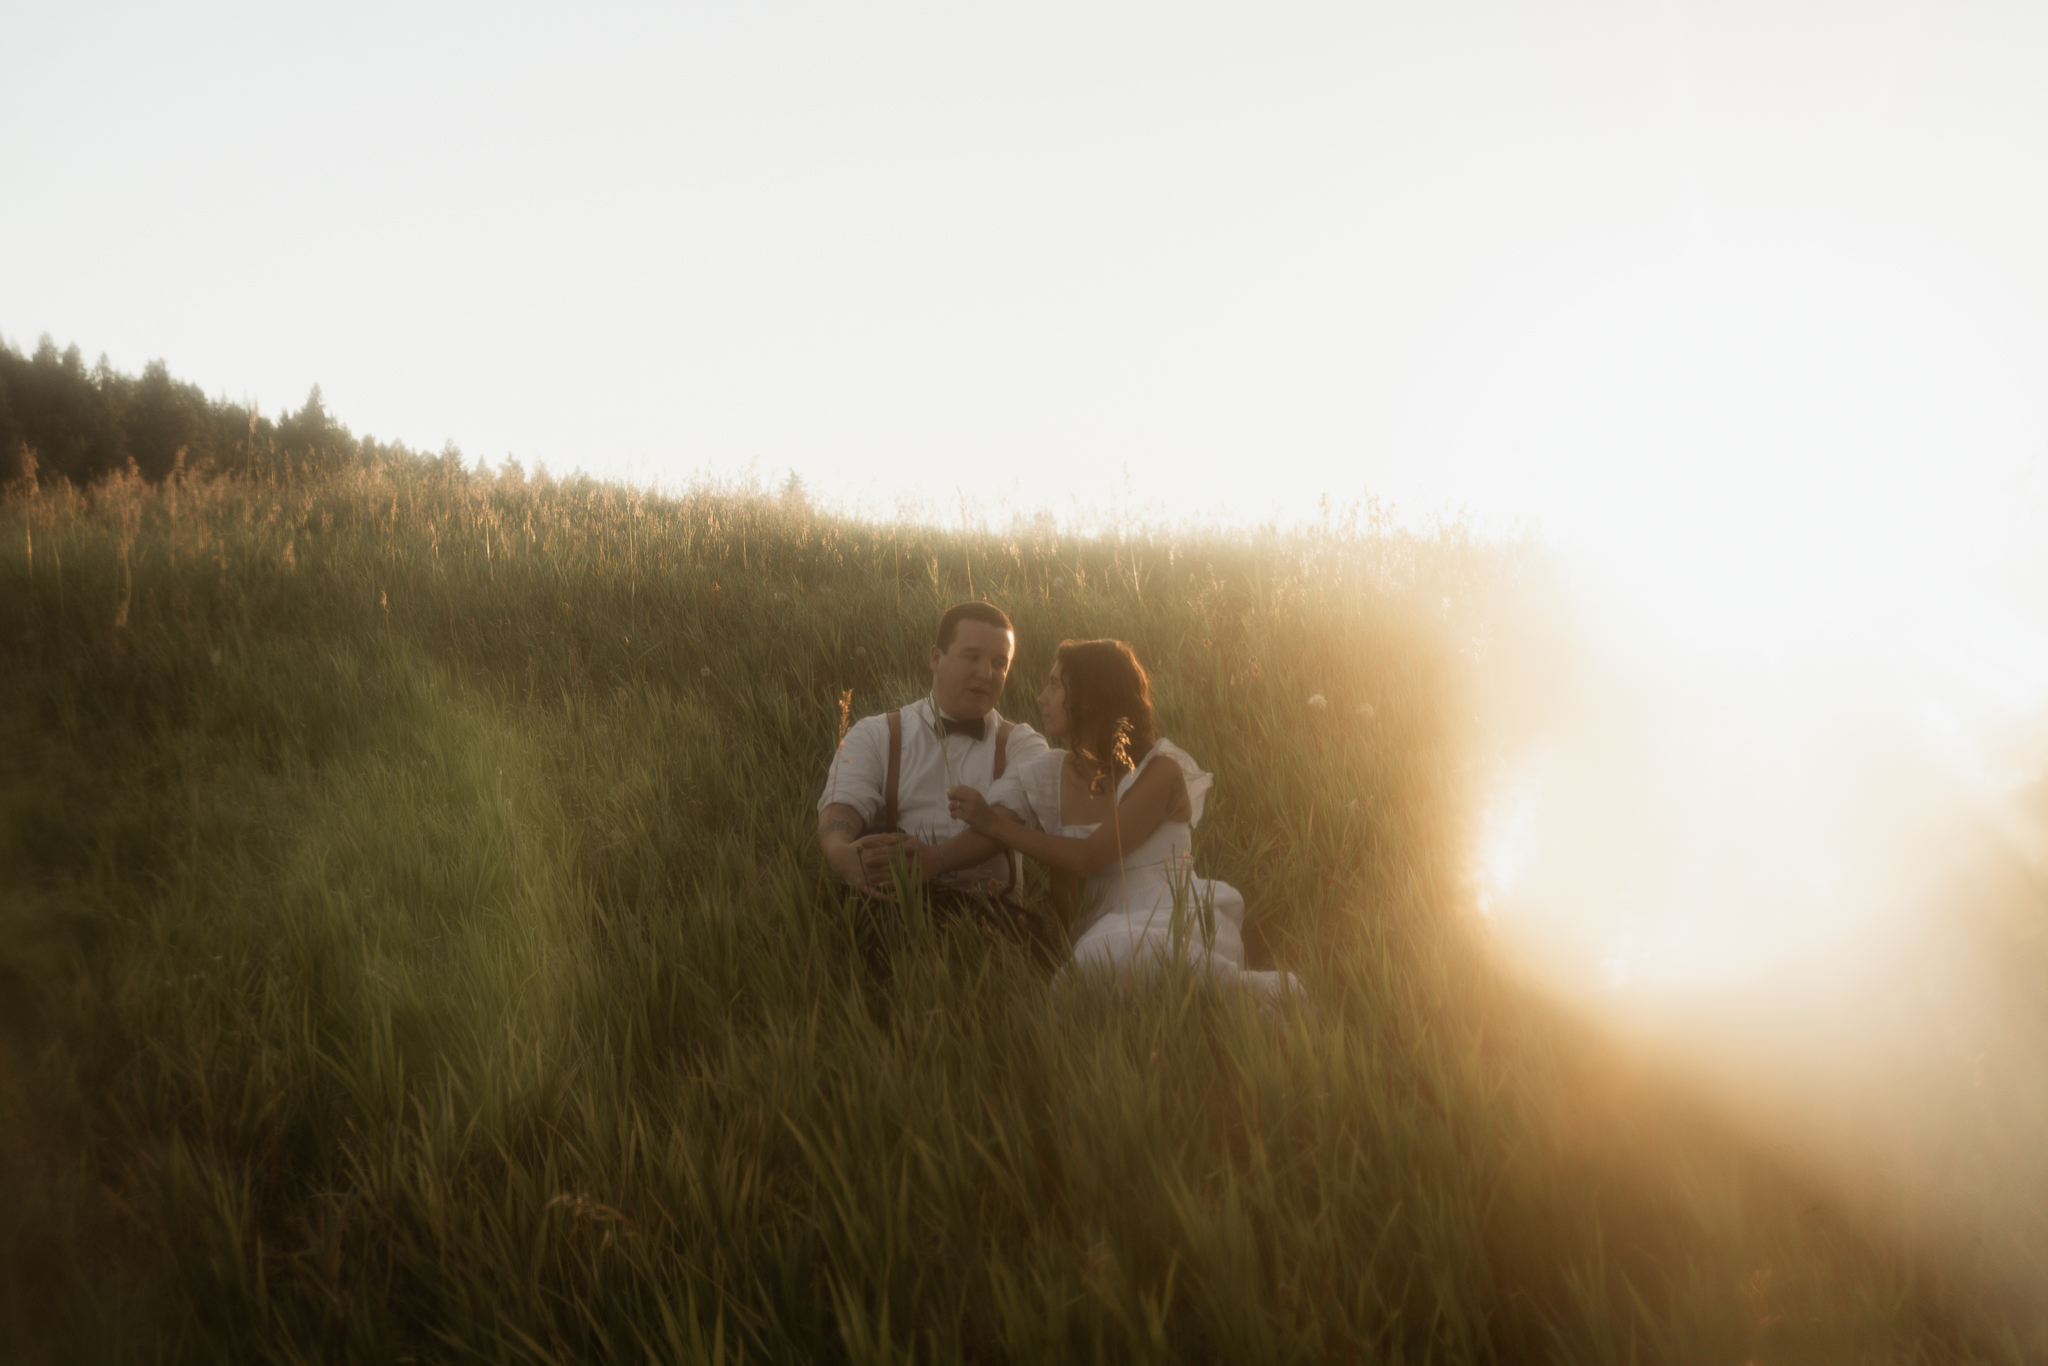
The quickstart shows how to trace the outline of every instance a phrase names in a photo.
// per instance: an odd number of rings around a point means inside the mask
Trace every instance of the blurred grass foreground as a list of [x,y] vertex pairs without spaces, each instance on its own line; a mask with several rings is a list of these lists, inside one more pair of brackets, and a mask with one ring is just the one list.
[[[1674,1087],[1514,984],[1491,956],[1467,877],[1488,690],[1475,640],[1511,633],[1540,581],[1530,548],[1372,522],[1242,536],[1153,526],[1080,536],[1044,520],[983,531],[850,522],[759,491],[700,489],[677,497],[426,460],[366,458],[334,470],[14,484],[0,513],[0,1174],[0,1360],[129,1361],[1944,1361],[2041,1360],[2045,1341],[1965,1295],[1925,1258],[1716,1126]],[[1264,951],[1308,980],[1318,1008],[1280,1021],[1176,982],[1123,1002],[1079,996],[1052,1010],[1043,973],[1007,947],[891,915],[884,981],[812,854],[813,802],[841,722],[918,696],[938,611],[971,595],[1003,605],[1021,631],[1005,711],[1023,719],[1061,637],[1122,636],[1155,671],[1161,727],[1219,775],[1198,860],[1246,893]]]

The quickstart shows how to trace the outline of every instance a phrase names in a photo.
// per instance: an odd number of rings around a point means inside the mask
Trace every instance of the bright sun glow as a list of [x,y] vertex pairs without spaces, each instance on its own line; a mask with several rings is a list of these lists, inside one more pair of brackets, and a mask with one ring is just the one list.
[[1476,871],[1481,906],[1516,949],[1555,980],[1629,990],[1727,985],[1788,967],[1825,972],[1911,898],[1941,860],[1933,836],[1959,807],[1980,811],[2048,758],[2040,722],[2048,695],[2048,630],[2026,595],[2030,533],[2039,525],[2021,433],[2041,431],[2041,384],[2012,373],[2036,341],[1967,270],[1908,239],[1845,223],[1720,212],[1640,224],[1493,280],[1445,330],[1441,366],[1418,382],[1435,395],[1438,449],[1491,445],[1527,452],[1511,479],[1577,573],[1600,639],[1632,642],[1594,697],[1560,698],[1554,729],[1503,768],[1482,819]]
[[1927,621],[1879,648],[1809,656],[1798,669],[1773,669],[1771,653],[1714,659],[1642,631],[1643,644],[1581,695],[1559,699],[1542,743],[1503,765],[1482,817],[1477,862],[1480,906],[1510,943],[1554,982],[1616,988],[1715,988],[1791,968],[1828,972],[1939,877],[1960,822],[1996,814],[2015,786],[2038,775],[2048,754],[2041,624],[2006,602],[1957,601],[1950,622]]

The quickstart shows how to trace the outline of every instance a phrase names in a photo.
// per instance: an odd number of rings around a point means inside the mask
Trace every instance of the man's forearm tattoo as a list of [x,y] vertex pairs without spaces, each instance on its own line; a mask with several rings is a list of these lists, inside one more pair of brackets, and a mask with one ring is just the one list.
[[857,819],[844,815],[835,815],[826,817],[821,826],[821,834],[830,834],[837,833],[845,836],[849,839],[857,839],[861,832],[861,824]]

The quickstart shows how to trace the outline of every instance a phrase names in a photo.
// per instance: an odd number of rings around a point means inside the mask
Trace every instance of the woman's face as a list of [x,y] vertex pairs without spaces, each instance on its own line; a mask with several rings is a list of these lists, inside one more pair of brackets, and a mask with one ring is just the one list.
[[1056,739],[1069,738],[1070,734],[1066,705],[1066,695],[1059,664],[1055,661],[1045,687],[1036,701],[1042,712],[1043,732],[1047,737]]

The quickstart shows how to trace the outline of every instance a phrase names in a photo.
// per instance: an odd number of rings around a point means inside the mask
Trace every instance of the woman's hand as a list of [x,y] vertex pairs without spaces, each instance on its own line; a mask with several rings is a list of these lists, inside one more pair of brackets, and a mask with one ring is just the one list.
[[979,791],[969,785],[958,785],[947,790],[949,812],[956,819],[960,820],[973,830],[985,833],[995,824],[996,816]]

